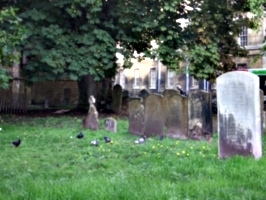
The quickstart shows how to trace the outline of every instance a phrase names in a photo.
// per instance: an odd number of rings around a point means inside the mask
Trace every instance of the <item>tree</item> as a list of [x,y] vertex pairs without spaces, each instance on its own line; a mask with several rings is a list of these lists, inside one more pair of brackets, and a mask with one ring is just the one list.
[[[247,56],[247,51],[240,46],[235,39],[240,35],[242,25],[255,30],[259,25],[258,21],[263,15],[262,4],[265,0],[243,0],[233,1],[215,0],[217,1],[209,0],[205,0],[203,1],[188,1],[187,6],[187,19],[189,23],[180,34],[179,38],[184,39],[184,45],[181,49],[188,52],[185,54],[189,56],[189,61],[190,63],[189,72],[195,79],[206,79],[212,81],[222,73],[236,69],[236,65],[233,61],[232,58],[236,56],[241,57]],[[161,48],[167,45],[167,54],[177,51],[180,46],[170,46],[164,42],[159,44],[158,54],[162,57],[162,62],[166,65],[176,69],[179,64],[170,65],[174,62],[172,58],[169,59],[162,54],[161,53]],[[246,15],[247,12],[254,13],[253,17],[251,18]],[[178,51],[181,57],[182,55],[182,51]]]
[[12,66],[13,62],[18,60],[19,58],[14,52],[17,45],[21,44],[24,36],[25,36],[25,29],[21,24],[21,20],[20,18],[16,16],[15,9],[11,7],[12,8],[3,8],[0,12],[0,88],[7,88],[9,85],[9,72],[8,67]]
[[[73,80],[80,80],[89,73],[96,81],[104,77],[112,77],[116,72],[116,52],[120,53],[125,57],[124,67],[131,67],[130,59],[134,57],[134,50],[148,57],[157,57],[167,66],[178,71],[180,61],[184,60],[182,52],[188,51],[190,58],[190,73],[196,78],[214,80],[220,73],[234,69],[235,65],[232,61],[232,56],[245,56],[247,52],[237,44],[235,39],[239,34],[243,25],[249,28],[255,28],[257,19],[260,15],[260,10],[263,0],[239,0],[233,1],[215,0],[194,1],[178,0],[167,1],[163,0],[56,0],[18,0],[14,1],[5,1],[5,5],[12,5],[21,9],[19,15],[23,20],[25,25],[29,31],[28,37],[21,49],[28,59],[28,63],[23,68],[23,75],[30,82],[41,80],[53,80],[67,77]],[[189,24],[185,27],[180,27],[180,19],[188,20]],[[150,43],[153,39],[160,46],[156,49],[152,49]],[[243,13],[251,12],[256,14],[254,18],[247,18]]]
[[[18,7],[21,11],[19,15],[24,21],[24,23],[28,30],[28,37],[21,49],[28,60],[22,71],[23,75],[29,83],[41,80],[54,80],[58,78],[68,78],[81,81],[90,82],[83,79],[89,74],[96,80],[99,80],[104,77],[113,77],[116,72],[116,53],[118,52],[124,55],[125,60],[124,67],[131,67],[130,59],[134,56],[134,51],[147,53],[151,47],[150,42],[156,34],[161,34],[167,37],[165,28],[161,28],[157,20],[157,16],[161,11],[163,4],[161,1],[137,0],[132,1],[114,0],[103,1],[101,0],[92,0],[88,1],[82,0],[60,0],[56,1],[18,0],[16,1],[7,1],[6,4]],[[161,23],[172,25],[172,35],[182,29],[175,25],[173,19],[162,18]],[[183,6],[176,5],[182,11]],[[83,102],[87,102],[87,98],[83,98]],[[181,15],[176,13],[175,18]],[[79,86],[84,86],[84,84],[79,84]]]

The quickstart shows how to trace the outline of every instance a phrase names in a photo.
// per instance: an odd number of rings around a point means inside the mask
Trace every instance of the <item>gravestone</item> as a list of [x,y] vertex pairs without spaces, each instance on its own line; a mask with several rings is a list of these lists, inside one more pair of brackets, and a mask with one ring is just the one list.
[[118,84],[117,84],[113,87],[112,96],[112,111],[118,114],[121,112],[122,102],[122,87]]
[[217,78],[217,93],[218,115],[218,127],[219,149],[219,158],[225,158],[236,155],[253,156],[256,160],[262,156],[261,127],[261,109],[259,83],[259,77],[249,72],[238,71],[234,72],[229,72],[224,74]]
[[145,98],[151,93],[147,90],[145,89],[141,89],[143,90],[140,90],[138,96],[141,97],[143,102],[145,102]]
[[105,125],[105,130],[112,132],[117,132],[117,123],[115,119],[110,117],[106,119],[104,123]]
[[201,90],[193,90],[189,92],[188,107],[188,137],[193,140],[206,140],[210,142],[212,141],[212,110],[211,93]]
[[97,110],[94,104],[95,104],[96,101],[94,97],[92,96],[90,96],[89,100],[89,104],[90,104],[88,113],[86,118],[84,119],[83,120],[83,128],[89,128],[93,130],[97,130],[99,129],[99,125],[98,114]]
[[180,139],[187,139],[188,137],[187,133],[188,127],[188,102],[187,98],[183,96],[177,91],[175,92],[178,94],[174,94],[170,96],[167,96],[169,95],[164,96],[165,108],[165,124],[167,129],[166,134],[167,137],[175,138]]
[[132,134],[139,135],[143,135],[144,121],[144,107],[142,103],[142,99],[140,98],[131,98],[129,101],[129,108],[128,106],[129,112],[129,132]]
[[173,95],[180,94],[177,90],[171,89],[166,89],[166,91],[165,89],[163,93],[164,101],[164,107],[165,111],[164,109],[165,117],[165,126],[167,125],[168,117],[168,113],[169,109],[168,104],[169,97],[171,97]]
[[144,122],[144,134],[147,136],[152,136],[156,135],[160,136],[164,136],[164,120],[165,122],[164,113],[164,102],[163,97],[162,95],[154,94],[150,94],[145,98],[144,109],[145,107]]

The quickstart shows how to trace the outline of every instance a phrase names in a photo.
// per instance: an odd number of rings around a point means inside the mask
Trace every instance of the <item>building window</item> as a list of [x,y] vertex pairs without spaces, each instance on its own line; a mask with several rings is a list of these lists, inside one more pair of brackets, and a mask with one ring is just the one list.
[[124,70],[120,70],[119,73],[119,83],[124,90],[125,87],[125,77]]
[[242,26],[242,30],[240,34],[240,46],[247,46],[248,44],[248,35],[247,28],[244,26]]
[[135,69],[134,74],[134,87],[133,85],[134,89],[139,89],[141,84],[140,76],[140,72],[139,69]]
[[157,78],[156,73],[156,68],[151,68],[150,71],[150,78],[149,76],[150,80],[149,83],[150,81],[150,89],[156,89],[156,82]]
[[247,63],[237,63],[237,69],[240,70],[246,70],[247,68]]
[[167,87],[170,88],[174,88],[175,86],[175,72],[170,70],[169,68],[167,71]]
[[193,77],[191,79],[191,87],[192,89],[196,89],[199,88],[199,81],[197,80]]

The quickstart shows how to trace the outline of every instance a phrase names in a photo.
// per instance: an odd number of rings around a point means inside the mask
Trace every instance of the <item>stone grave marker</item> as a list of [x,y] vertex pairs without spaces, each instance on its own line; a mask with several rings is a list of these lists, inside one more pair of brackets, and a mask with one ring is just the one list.
[[135,98],[130,98],[129,103],[129,108],[128,106],[129,112],[129,132],[132,134],[139,135],[143,135],[144,121],[144,107],[142,103],[142,99],[137,97]]
[[118,84],[117,84],[113,87],[112,96],[112,111],[118,114],[121,112],[122,102],[122,87]]
[[117,131],[117,123],[115,119],[110,117],[106,119],[104,123],[105,125],[105,130],[116,133]]
[[261,127],[261,108],[259,84],[259,77],[249,72],[238,71],[234,72],[229,72],[224,74],[217,78],[217,93],[218,117],[219,158],[225,158],[236,155],[253,156],[256,160],[262,156]]
[[191,90],[189,94],[188,105],[188,137],[193,140],[206,140],[210,142],[212,141],[212,110],[211,93],[201,90]]
[[150,136],[158,135],[159,136],[164,136],[164,120],[165,122],[164,113],[164,102],[163,97],[162,95],[154,94],[150,94],[145,98],[144,109],[145,107],[144,122],[144,133],[147,137]]
[[90,96],[89,100],[89,104],[90,104],[88,113],[86,118],[84,119],[83,120],[83,128],[89,128],[93,130],[97,130],[99,129],[99,125],[98,114],[97,110],[94,104],[95,104],[96,101],[94,97],[92,96]]
[[165,115],[165,126],[167,126],[168,117],[168,113],[169,109],[168,104],[169,97],[172,97],[170,96],[178,94],[180,93],[176,90],[172,89],[166,89],[166,91],[165,89],[163,93],[164,101],[164,107],[165,111],[164,109]]
[[165,124],[167,129],[166,134],[167,137],[175,138],[180,139],[187,139],[188,121],[188,102],[187,97],[182,96],[178,91],[175,92],[178,94],[174,94],[170,96],[167,96],[169,95],[164,96],[165,107]]
[[145,89],[141,89],[143,90],[140,90],[138,96],[141,97],[143,102],[145,102],[146,97],[151,93],[147,90]]

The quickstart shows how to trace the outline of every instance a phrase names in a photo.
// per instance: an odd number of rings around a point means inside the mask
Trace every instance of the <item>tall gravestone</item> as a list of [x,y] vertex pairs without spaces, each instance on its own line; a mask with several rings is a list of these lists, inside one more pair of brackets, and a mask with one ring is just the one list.
[[112,98],[112,111],[118,114],[121,112],[122,102],[122,87],[118,84],[113,87]]
[[143,135],[144,121],[144,106],[143,106],[141,98],[130,98],[129,103],[129,108],[128,106],[129,114],[129,132],[132,134],[139,135]]
[[97,130],[99,129],[99,125],[98,114],[97,110],[94,104],[96,103],[96,101],[94,97],[92,96],[90,96],[89,101],[90,106],[89,109],[87,116],[84,120],[83,118],[83,128],[89,128],[93,130]]
[[164,120],[165,122],[164,115],[164,102],[163,97],[162,95],[154,94],[149,94],[145,99],[144,107],[145,107],[144,134],[147,136],[152,136],[156,135],[160,136],[164,136]]
[[188,124],[188,103],[187,98],[183,96],[177,91],[176,90],[177,94],[168,95],[164,95],[165,111],[165,124],[167,129],[166,134],[167,137],[175,138],[180,139],[186,139],[188,138],[187,134]]
[[194,91],[190,91],[189,95],[188,106],[188,136],[190,139],[197,140],[204,140],[211,141],[212,139],[212,110],[211,93],[201,90],[192,90]]
[[259,83],[259,77],[248,72],[237,71],[235,72],[229,72],[217,78],[217,93],[218,115],[218,126],[219,148],[219,157],[224,158],[236,155],[253,156],[256,160],[262,156],[261,127],[261,109]]

